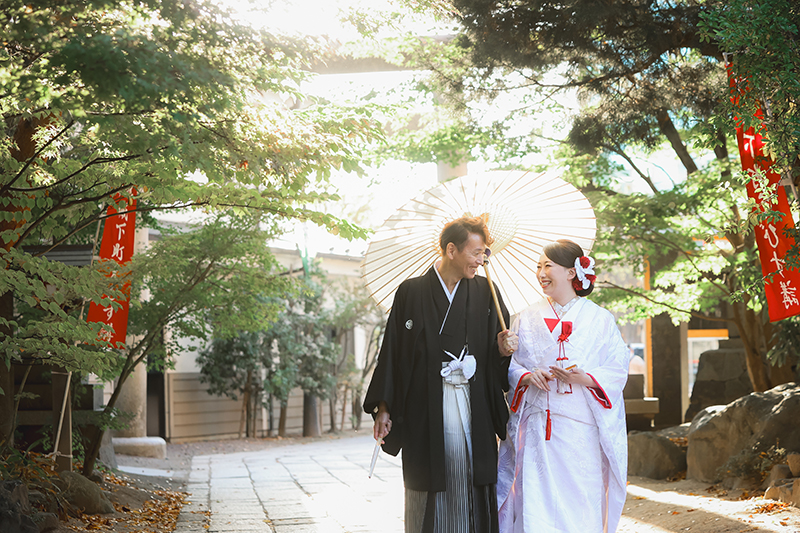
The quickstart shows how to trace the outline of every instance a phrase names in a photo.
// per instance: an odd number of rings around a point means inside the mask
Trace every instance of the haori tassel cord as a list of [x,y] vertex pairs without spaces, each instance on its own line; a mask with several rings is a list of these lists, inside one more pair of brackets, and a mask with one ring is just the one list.
[[546,421],[546,427],[545,440],[548,441],[551,439],[552,431],[552,425],[550,412],[549,405],[549,393],[550,392],[546,393],[547,397]]
[[[559,335],[558,340],[559,353],[557,358],[557,362],[560,368],[567,370],[565,367],[566,363],[569,359],[566,355],[565,343],[569,342],[569,337],[572,331],[572,322],[562,321],[562,333]],[[564,394],[568,394],[572,393],[572,385],[561,381],[562,380],[557,380],[557,384],[556,388],[558,393]]]

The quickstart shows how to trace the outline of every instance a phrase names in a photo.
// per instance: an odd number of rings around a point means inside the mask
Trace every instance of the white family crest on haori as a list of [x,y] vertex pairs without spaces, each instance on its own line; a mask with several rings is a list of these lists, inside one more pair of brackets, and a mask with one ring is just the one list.
[[545,245],[562,238],[573,240],[588,253],[594,242],[596,231],[595,215],[590,204],[580,191],[562,179],[558,170],[540,173],[517,171],[493,171],[468,175],[437,185],[403,205],[376,231],[366,253],[363,266],[363,277],[370,294],[382,310],[389,312],[397,287],[406,279],[422,275],[440,255],[439,236],[447,223],[464,216],[483,216],[495,243],[491,245],[491,260],[492,278],[499,288],[510,314],[515,314],[543,296],[536,275],[536,266]]

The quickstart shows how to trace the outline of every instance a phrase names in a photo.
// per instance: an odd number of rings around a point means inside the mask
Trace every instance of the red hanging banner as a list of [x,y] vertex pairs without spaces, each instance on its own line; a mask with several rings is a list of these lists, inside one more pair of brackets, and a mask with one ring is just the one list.
[[[736,131],[739,151],[743,170],[752,176],[759,170],[767,177],[769,190],[776,192],[777,199],[768,205],[769,199],[762,198],[762,191],[757,191],[755,183],[751,180],[746,186],[749,197],[755,200],[757,213],[773,210],[784,214],[778,219],[766,220],[757,225],[754,231],[765,283],[765,291],[770,321],[774,322],[792,316],[800,314],[800,271],[785,269],[785,256],[795,242],[793,238],[785,236],[784,229],[795,227],[784,188],[780,186],[781,176],[772,170],[773,161],[763,153],[763,136],[752,127],[745,131],[738,125]],[[733,103],[738,104],[741,97],[747,92],[746,81],[734,76],[730,64],[727,65]],[[763,115],[759,108],[755,116],[760,119]]]
[[[119,214],[113,206],[108,206],[99,255],[101,260],[113,260],[121,265],[127,263],[132,257],[134,248],[136,199],[127,199],[127,210]],[[122,290],[125,295],[124,299],[116,300],[120,307],[115,308],[111,305],[104,307],[91,302],[87,318],[88,322],[99,322],[112,326],[113,330],[105,328],[101,329],[101,339],[119,348],[124,346],[126,338],[129,308],[130,282],[126,282],[123,286]],[[115,195],[115,201],[120,202],[121,195]]]

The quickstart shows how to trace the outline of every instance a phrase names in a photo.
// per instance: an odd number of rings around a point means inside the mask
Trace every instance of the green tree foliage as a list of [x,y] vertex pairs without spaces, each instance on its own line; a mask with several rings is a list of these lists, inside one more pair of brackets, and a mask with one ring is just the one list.
[[[267,240],[274,235],[274,229],[262,230],[263,220],[220,215],[187,232],[171,235],[153,243],[146,252],[135,255],[130,265],[132,282],[129,334],[134,339],[117,353],[117,384],[104,410],[105,415],[111,414],[126,380],[139,364],[147,361],[153,368],[171,364],[170,354],[185,350],[178,341],[194,341],[200,345],[213,339],[234,339],[243,332],[258,332],[268,323],[275,319],[279,309],[274,301],[266,297],[285,293],[290,286],[267,247]],[[90,474],[99,449],[102,433],[94,437],[86,455],[83,473]]]
[[[600,232],[594,252],[602,261],[600,269],[609,272],[621,267],[644,276],[645,258],[653,269],[649,288],[603,282],[605,289],[597,297],[638,319],[668,312],[676,322],[694,317],[736,325],[745,346],[751,380],[756,391],[793,378],[790,368],[763,365],[777,328],[767,321],[760,269],[752,231],[755,222],[743,187],[749,178],[733,171],[729,145],[734,133],[719,104],[727,103],[727,77],[722,62],[723,40],[717,33],[710,37],[702,17],[720,10],[735,25],[737,9],[747,11],[752,2],[605,2],[579,1],[566,4],[534,0],[509,3],[492,0],[452,0],[454,16],[461,28],[457,36],[437,47],[419,46],[417,56],[436,65],[432,82],[418,87],[435,93],[438,103],[472,129],[459,129],[463,148],[476,154],[470,143],[484,143],[483,155],[493,155],[500,166],[538,167],[549,164],[562,166],[565,177],[586,193],[596,210]],[[772,25],[756,10],[742,29],[754,43],[762,33],[771,46],[784,46],[788,52],[774,56],[776,61],[796,47],[792,9],[771,11]],[[640,160],[670,152],[685,170],[656,181]],[[571,98],[579,111],[569,114],[564,133],[544,144],[543,120],[563,121],[565,111],[552,115]],[[764,80],[778,96],[797,84],[792,68],[784,74],[772,74]],[[450,146],[459,142],[437,129],[426,146],[437,147],[437,139],[445,138]],[[507,110],[492,123],[483,116],[492,105]],[[546,157],[525,157],[524,152],[537,143]],[[491,147],[511,134],[509,145],[518,152]],[[627,175],[639,179],[637,186],[624,188],[620,179]]]
[[261,404],[260,395],[262,388],[261,372],[264,366],[265,357],[270,355],[269,346],[264,345],[262,333],[257,332],[243,332],[233,338],[215,338],[207,349],[201,351],[196,360],[201,370],[200,382],[208,384],[208,393],[220,396],[226,396],[235,401],[241,396],[243,407],[240,428],[240,438],[246,421],[246,433],[248,437],[255,437],[255,422],[257,411]]
[[[268,403],[276,399],[282,408],[278,431],[281,436],[285,436],[286,409],[291,391],[298,387],[312,397],[325,399],[334,392],[337,384],[335,372],[337,357],[340,348],[335,341],[332,313],[324,307],[324,292],[327,282],[318,265],[312,264],[308,268],[308,274],[300,278],[281,275],[282,290],[262,291],[260,299],[274,311],[274,316],[253,323],[249,332],[242,331],[227,337],[215,337],[210,347],[202,352],[197,362],[201,365],[202,380],[209,384],[209,393],[236,399],[240,394],[247,395],[253,405],[260,404],[260,390],[269,394]],[[262,369],[266,377],[261,381]]]
[[[329,106],[292,110],[282,104],[283,99],[300,97],[296,91],[307,49],[235,22],[213,3],[165,2],[97,2],[76,4],[5,2],[0,20],[4,37],[0,60],[3,94],[0,107],[5,126],[0,137],[0,200],[3,204],[1,236],[5,249],[43,243],[55,245],[66,242],[105,217],[105,207],[116,192],[128,197],[135,186],[141,211],[195,207],[256,210],[285,217],[309,219],[349,237],[360,231],[336,217],[301,207],[330,197],[325,181],[334,168],[357,170],[356,142],[371,135],[367,110],[344,110]],[[15,287],[24,299],[24,286]]]
[[[800,103],[800,7],[794,2],[780,0],[750,1],[741,0],[720,6],[715,10],[703,14],[701,26],[707,39],[717,41],[721,49],[729,55],[730,67],[735,76],[743,78],[749,89],[735,104],[723,94],[720,98],[720,112],[715,115],[714,122],[721,127],[734,128],[739,120],[745,129],[750,126],[761,127],[767,151],[774,159],[778,171],[790,176],[796,186],[800,181],[800,112],[797,107]],[[796,362],[800,340],[797,317],[791,317],[776,328],[770,341],[769,359],[779,365]],[[799,250],[795,245],[786,259],[788,265],[797,267]],[[800,243],[800,234],[796,227],[790,234]],[[759,108],[762,112],[757,119],[756,113]]]
[[[335,417],[337,405],[341,396],[342,420],[338,425],[339,429],[344,429],[344,414],[347,408],[348,392],[350,393],[354,428],[359,429],[361,408],[360,403],[362,398],[365,377],[371,374],[377,359],[377,354],[372,344],[376,329],[382,330],[386,319],[361,283],[352,284],[347,281],[332,285],[329,295],[333,300],[333,309],[330,310],[332,335],[338,346],[331,373],[337,381],[329,396],[331,432],[337,430],[337,422]],[[356,363],[355,344],[356,328],[366,333],[368,342],[364,355],[363,368]]]
[[[140,222],[146,213],[191,208],[309,220],[345,237],[362,236],[364,231],[335,216],[313,209],[317,202],[335,198],[328,179],[333,169],[357,171],[360,145],[376,136],[370,108],[343,108],[306,100],[298,91],[299,83],[309,75],[304,66],[315,53],[309,43],[284,39],[239,22],[215,2],[99,0],[79,3],[45,2],[30,3],[5,0],[0,11],[0,72],[2,129],[0,133],[0,327],[3,364],[0,368],[0,389],[10,388],[7,365],[23,357],[46,358],[77,372],[95,372],[109,378],[116,370],[114,350],[91,347],[99,326],[83,322],[80,303],[119,296],[100,271],[100,265],[78,269],[58,266],[26,252],[26,246],[89,243],[117,193],[120,208],[136,190]],[[285,102],[309,102],[303,109]]]
[[[728,55],[733,73],[746,80],[749,90],[735,105],[724,94],[719,97],[721,111],[713,117],[720,127],[733,128],[736,120],[741,120],[746,128],[752,125],[759,127],[763,123],[768,151],[782,170],[796,167],[793,178],[797,179],[797,157],[800,152],[800,81],[800,6],[788,0],[762,0],[756,1],[740,0],[725,3],[701,15],[700,27],[705,40],[719,43],[719,48]],[[755,113],[760,107],[764,112],[760,119],[755,119]]]
[[336,361],[337,346],[333,339],[333,329],[330,312],[324,308],[325,277],[318,265],[312,263],[307,266],[307,274],[301,279],[298,293],[288,294],[275,302],[281,310],[276,319],[265,330],[266,343],[273,348],[277,356],[268,372],[266,389],[285,405],[292,388],[299,387],[305,392],[317,398],[327,399],[336,382],[330,368]]

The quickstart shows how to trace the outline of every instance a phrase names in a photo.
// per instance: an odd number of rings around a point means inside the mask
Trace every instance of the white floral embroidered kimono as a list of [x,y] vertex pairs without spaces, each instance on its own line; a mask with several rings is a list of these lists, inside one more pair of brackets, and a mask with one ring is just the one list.
[[[507,439],[500,444],[497,489],[500,531],[518,533],[576,532],[583,533],[615,532],[626,498],[627,459],[627,441],[624,404],[622,391],[627,380],[629,353],[611,313],[585,298],[578,298],[559,319],[549,300],[545,299],[520,313],[512,328],[520,336],[519,349],[513,356],[509,370],[509,382],[513,392]],[[537,368],[547,371],[559,363],[564,369],[575,364],[592,377],[598,387],[590,388],[579,385],[561,385],[566,394],[558,393],[555,380],[550,382],[550,392],[518,385],[524,375]]]

